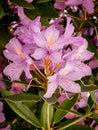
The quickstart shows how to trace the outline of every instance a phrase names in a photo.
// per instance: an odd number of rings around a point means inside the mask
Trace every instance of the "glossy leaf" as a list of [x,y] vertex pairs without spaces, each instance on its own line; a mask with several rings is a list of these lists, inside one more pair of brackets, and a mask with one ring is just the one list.
[[35,102],[38,102],[40,99],[41,98],[37,95],[24,93],[20,93],[22,94],[17,94],[9,96],[6,96],[3,98],[14,102],[33,102],[31,101]]
[[82,115],[82,116],[70,119],[67,120],[60,123],[56,126],[57,129],[55,130],[65,130],[72,127],[73,125],[77,125],[77,123],[90,116],[91,114],[92,116],[92,113],[88,113],[84,115]]
[[75,130],[73,129],[78,130],[93,130],[95,129],[87,126],[86,126],[75,124],[77,125],[74,125],[63,130]]
[[41,4],[33,4],[35,9],[33,10],[25,10],[25,14],[29,17],[34,19],[35,17],[39,16],[47,18],[57,18],[58,16],[58,11],[54,8],[53,7],[53,6],[49,4],[49,5],[45,3]]
[[[41,126],[39,119],[35,116],[35,115],[27,106],[20,102],[13,102],[9,100],[5,100],[10,107],[11,107],[14,112],[15,112],[22,118],[29,123],[35,126],[36,127],[40,128]],[[12,95],[9,91],[3,90],[1,90],[1,92],[4,98],[6,96]]]
[[84,92],[88,92],[93,91],[97,89],[98,89],[98,86],[90,86],[88,87],[81,87],[81,91]]
[[5,46],[11,38],[11,36],[7,29],[5,29],[1,27],[0,28],[0,49],[4,49],[5,47]]
[[41,3],[53,1],[51,0],[38,0],[37,4],[38,3]]
[[[60,121],[60,120],[64,118],[64,117],[67,113],[67,112],[62,110],[62,109],[66,110],[70,110],[74,105],[77,99],[78,95],[77,95],[73,96],[73,97],[69,99],[65,99],[59,106],[56,111],[54,117],[54,123],[56,123]],[[61,108],[61,109],[60,110],[60,108]]]
[[0,4],[0,19],[4,16],[4,12],[2,6]]
[[44,103],[41,110],[41,115],[40,119],[43,127],[48,130],[50,130],[50,126],[53,120],[54,111],[54,107],[46,102],[44,102]]
[[96,102],[96,98],[94,92],[90,92],[90,95],[88,99],[88,103],[86,104],[88,104],[87,109],[89,111],[93,108]]
[[93,117],[97,124],[98,122],[98,109],[93,115]]
[[24,0],[10,0],[13,4],[23,7],[23,8],[34,9],[33,5],[29,3]]

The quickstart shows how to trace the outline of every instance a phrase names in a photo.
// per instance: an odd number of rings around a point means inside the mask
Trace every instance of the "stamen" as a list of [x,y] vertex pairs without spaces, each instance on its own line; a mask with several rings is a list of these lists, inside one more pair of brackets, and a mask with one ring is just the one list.
[[88,87],[92,85],[92,84],[87,85],[81,80],[80,80],[82,84],[86,87]]
[[39,73],[42,77],[46,79],[45,75],[41,72],[34,62],[33,61],[33,65],[35,68]]

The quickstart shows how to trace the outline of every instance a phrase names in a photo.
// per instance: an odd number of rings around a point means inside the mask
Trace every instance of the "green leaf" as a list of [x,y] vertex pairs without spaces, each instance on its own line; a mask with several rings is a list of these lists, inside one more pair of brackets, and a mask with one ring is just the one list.
[[33,5],[29,3],[24,0],[10,0],[13,4],[23,7],[23,8],[34,9],[34,6]]
[[98,86],[89,86],[87,87],[81,87],[81,91],[84,92],[88,92],[93,91],[97,89],[98,89]]
[[58,11],[50,4],[44,3],[42,4],[37,4],[34,6],[36,10],[39,14],[41,16],[48,18],[54,18],[58,17]]
[[54,95],[50,98],[45,98],[43,97],[45,93],[46,92],[42,91],[40,92],[39,93],[40,97],[49,104],[55,104],[57,100],[56,96]]
[[10,7],[11,6],[3,5],[3,8],[5,15],[14,16],[15,15],[13,11]]
[[90,95],[92,99],[93,103],[96,103],[96,97],[94,92],[90,92]]
[[4,49],[5,47],[5,46],[11,38],[12,37],[8,31],[8,30],[1,27],[0,28],[0,49]]
[[96,102],[96,98],[94,92],[90,92],[90,95],[88,99],[88,103],[86,104],[88,104],[87,109],[87,111],[90,111],[92,109]]
[[86,126],[75,124],[77,125],[72,125],[72,126],[65,129],[63,130],[75,130],[73,129],[78,130],[94,130],[94,128],[93,128]]
[[54,111],[54,107],[46,102],[44,102],[41,110],[41,114],[40,118],[42,125],[46,130],[50,130],[50,126],[53,120]]
[[40,99],[41,98],[37,95],[25,93],[20,93],[22,94],[16,94],[9,96],[2,97],[7,100],[9,100],[15,102],[33,102],[31,101],[36,102],[38,102]]
[[6,0],[0,0],[0,4],[3,4],[5,1]]
[[[75,130],[94,130],[94,128],[91,128],[87,126],[79,125],[79,124],[72,125],[65,129],[61,129],[61,130],[74,130],[75,129]],[[59,124],[59,127],[56,128],[60,128],[61,126],[65,126],[77,120],[78,118],[73,118],[73,119],[70,119],[64,122]],[[58,130],[58,129],[57,129]],[[60,130],[60,129],[59,130]]]
[[4,12],[2,6],[0,4],[0,19],[4,16]]
[[[20,102],[13,102],[9,100],[5,100],[10,107],[11,107],[14,112],[15,112],[22,118],[29,123],[33,125],[38,128],[41,128],[41,124],[39,120],[35,115],[27,106]],[[3,95],[3,97],[7,96],[12,95],[9,91],[4,90],[0,90],[2,95]]]
[[[65,99],[59,106],[56,111],[54,117],[54,123],[56,123],[60,121],[60,120],[64,118],[64,117],[67,113],[65,110],[70,110],[74,105],[78,97],[77,93],[76,95],[69,99]],[[64,111],[62,110],[63,108],[64,110]]]
[[58,15],[58,11],[50,4],[49,5],[45,3],[41,4],[34,4],[36,3],[33,4],[35,8],[34,10],[27,10],[25,9],[24,11],[27,16],[32,19],[37,18],[35,17],[39,16],[50,19],[51,18],[56,18],[60,15]]
[[96,114],[95,112],[93,115],[93,119],[97,122],[95,123],[98,123],[98,109]]
[[38,3],[41,3],[53,1],[51,0],[38,0],[37,4]]
[[[94,113],[91,112],[89,113],[88,113],[84,115],[80,116],[82,117],[78,117],[70,119],[69,119],[60,123],[56,126],[57,129],[55,130],[65,130],[69,128],[73,127],[73,125],[75,125],[79,122],[92,115]],[[77,130],[78,130],[78,129],[77,128]]]

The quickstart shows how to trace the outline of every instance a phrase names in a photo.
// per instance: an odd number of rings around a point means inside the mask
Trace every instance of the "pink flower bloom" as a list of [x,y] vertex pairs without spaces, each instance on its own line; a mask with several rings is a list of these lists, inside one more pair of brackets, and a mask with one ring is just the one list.
[[[24,11],[22,7],[17,6],[18,15],[22,24],[24,25],[28,25],[31,21],[32,20],[28,18],[24,13]],[[27,1],[29,3],[30,3],[34,0],[24,0]]]
[[98,68],[98,61],[94,59],[92,59],[89,63],[89,65],[92,69],[97,68]]
[[98,124],[95,128],[95,130],[98,130]]
[[87,105],[88,100],[89,96],[89,92],[82,92],[80,96],[80,100],[76,103],[77,108],[80,108],[88,106]]
[[13,83],[11,87],[10,91],[16,94],[21,93],[26,89],[26,86],[24,84],[16,83],[13,82]]
[[60,62],[62,62],[62,58],[61,60],[62,54],[62,50],[64,46],[70,44],[68,43],[72,42],[72,35],[74,31],[74,26],[71,24],[70,23],[71,20],[68,16],[67,18],[67,22],[66,29],[63,34],[56,28],[58,27],[54,25],[56,24],[54,24],[49,27],[38,33],[34,33],[33,36],[35,42],[38,47],[31,56],[37,60],[43,60],[45,56],[45,58],[49,58],[53,61],[52,62],[54,65]]
[[48,85],[46,93],[44,96],[46,98],[50,98],[55,91],[60,86],[65,90],[63,91],[74,93],[80,93],[81,91],[80,85],[74,81],[80,80],[82,77],[91,75],[91,71],[90,67],[79,61],[75,61],[73,62],[67,62],[64,67],[57,72],[57,73],[52,76],[48,77]]
[[94,53],[87,50],[88,44],[86,40],[84,38],[80,37],[75,37],[74,39],[73,37],[72,51],[71,49],[68,53],[64,53],[66,54],[62,57],[65,59],[72,60],[73,61],[74,60],[78,60],[83,61],[90,60],[94,55]]
[[4,103],[0,102],[0,123],[4,122],[5,121],[5,117],[3,112],[2,114],[3,108],[3,104]]
[[4,73],[4,74],[10,77],[12,81],[17,80],[19,80],[19,78],[22,72],[24,71],[26,75],[27,78],[31,78],[32,76],[30,73],[30,66],[32,63],[33,62],[31,58],[24,52],[23,52],[22,48],[23,50],[22,46],[19,41],[15,38],[14,38],[9,41],[9,42],[6,46],[6,50],[4,50],[4,54],[6,58],[12,61],[12,63],[10,63],[6,68],[5,66]]
[[68,1],[64,0],[59,1],[61,2],[55,2],[54,7],[58,9],[63,10],[68,6],[75,6],[82,5],[84,9],[85,7],[86,10],[89,14],[94,13],[94,2],[91,0],[66,0]]
[[11,126],[9,124],[8,126],[4,128],[0,128],[0,130],[11,130]]
[[59,104],[65,100],[66,98],[66,97],[65,93],[63,93],[58,97],[57,101]]
[[63,0],[60,2],[56,2],[54,3],[54,7],[61,10],[64,10],[66,6],[65,3],[65,1]]
[[40,16],[38,16],[35,20],[31,21],[28,26],[23,26],[23,25],[18,27],[15,31],[14,34],[14,36],[19,36],[17,37],[21,40],[19,41],[23,41],[21,42],[24,43],[23,49],[26,51],[27,51],[28,54],[32,53],[36,48],[38,46],[35,44],[34,43],[33,33],[38,32],[39,33],[41,29]]
[[[61,62],[61,58],[62,52],[61,54],[59,50],[61,47],[62,46],[57,47],[60,48],[58,50],[54,48],[56,47],[54,46],[57,46],[57,44],[61,44],[63,43],[59,43],[59,40],[60,36],[59,31],[54,27],[56,26],[50,26],[50,27],[40,33],[36,33],[33,35],[35,43],[36,43],[38,47],[31,56],[37,60],[41,60],[45,58],[43,57],[50,58],[54,63],[55,64]],[[58,55],[58,60],[57,58]]]
[[21,41],[25,43],[32,44],[34,42],[33,35],[34,32],[40,32],[41,28],[40,17],[41,16],[36,17],[36,19],[30,22],[28,26],[24,26],[24,25],[18,27],[14,33],[15,37],[17,35],[20,40],[23,40]]
[[24,11],[22,7],[18,7],[17,9],[18,13],[18,15],[22,24],[24,25],[28,25],[31,21],[32,20],[28,18],[24,13]]
[[27,1],[29,3],[30,3],[34,0],[24,0]]

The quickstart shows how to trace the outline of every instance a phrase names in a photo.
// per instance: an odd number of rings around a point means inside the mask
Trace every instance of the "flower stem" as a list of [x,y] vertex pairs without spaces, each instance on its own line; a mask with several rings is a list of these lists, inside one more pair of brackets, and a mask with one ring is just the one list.
[[50,113],[49,108],[49,104],[47,102],[47,130],[50,130],[50,124],[49,117],[50,119],[49,115],[49,111]]

